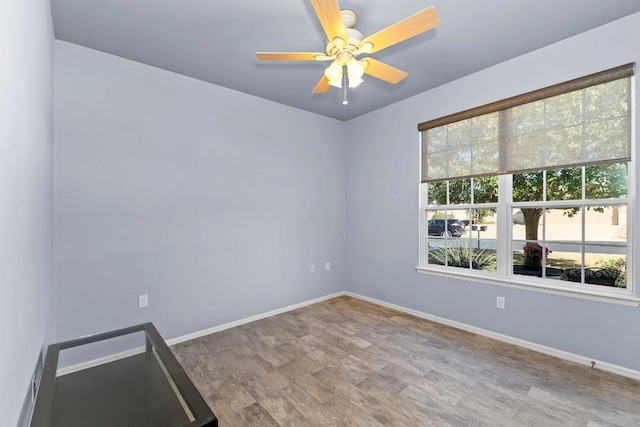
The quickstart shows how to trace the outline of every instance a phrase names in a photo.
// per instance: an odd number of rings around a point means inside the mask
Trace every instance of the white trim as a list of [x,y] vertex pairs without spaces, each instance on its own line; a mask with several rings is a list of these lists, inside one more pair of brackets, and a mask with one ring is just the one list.
[[[340,296],[344,296],[346,293],[343,291],[317,298],[256,315],[223,324],[166,340],[167,345],[170,346],[238,326],[290,311]],[[119,353],[99,358],[62,368],[58,369],[56,375],[61,376],[118,360],[141,353],[145,351],[145,347],[142,346]]]
[[483,336],[538,352],[583,365],[590,366],[594,368],[624,376],[633,379],[640,380],[640,371],[627,368],[606,362],[599,361],[580,355],[549,347],[513,337],[444,318],[383,301],[346,291],[346,295],[355,298],[412,315],[421,318]]
[[636,307],[640,306],[640,299],[628,291],[620,292],[607,292],[609,289],[580,289],[571,283],[567,283],[562,287],[554,286],[553,281],[544,279],[510,276],[506,276],[490,273],[483,274],[482,272],[475,271],[472,273],[468,273],[462,269],[454,272],[449,269],[446,270],[435,267],[422,267],[416,266],[416,271],[422,274],[436,275],[440,277],[455,278],[462,280],[506,287],[517,289],[589,300],[632,307]]
[[[627,174],[627,197],[628,201],[626,222],[627,230],[627,237],[631,236],[632,242],[636,242],[637,236],[635,230],[636,215],[635,210],[638,187],[638,182],[637,165],[640,164],[637,160],[637,130],[638,120],[636,100],[636,83],[637,75],[631,79],[631,113],[632,117],[631,126],[631,159],[628,163]],[[636,285],[638,278],[636,273],[635,262],[638,253],[633,244],[629,244],[627,256],[627,283],[631,283],[632,291],[637,294],[640,286]]]
[[[628,377],[633,379],[640,380],[640,371],[633,370],[606,362],[599,361],[580,355],[545,346],[455,321],[422,312],[347,291],[343,291],[318,298],[224,324],[167,340],[169,346],[190,340],[272,316],[300,308],[337,297],[345,295],[412,315],[421,318],[507,343],[580,364],[590,366],[595,362],[594,368]],[[143,346],[134,349],[71,366],[58,369],[57,374],[59,376],[68,374],[141,353],[145,350]]]
[[[627,163],[627,196],[623,198],[585,199],[586,166],[581,166],[581,199],[547,201],[547,171],[543,170],[543,196],[541,201],[513,202],[513,186],[511,174],[498,175],[499,203],[473,204],[465,204],[455,205],[450,203],[449,180],[445,180],[447,187],[446,204],[435,206],[428,205],[424,198],[420,198],[420,231],[419,262],[416,270],[421,273],[437,275],[443,277],[452,277],[495,285],[530,290],[551,294],[573,297],[595,301],[636,307],[640,306],[640,295],[635,284],[634,265],[634,235],[635,169],[635,161],[630,159]],[[523,238],[513,239],[513,210],[525,208],[541,208],[543,217],[542,244],[570,243],[578,246],[578,242],[557,240],[549,238],[546,222],[547,209],[554,209],[575,207],[580,208],[581,214],[580,264],[586,267],[587,244],[597,247],[616,248],[616,255],[620,248],[625,248],[627,273],[626,278],[626,288],[608,289],[603,286],[565,282],[560,286],[553,280],[545,278],[535,279],[513,274],[511,270],[513,261],[511,256],[502,256],[514,252],[514,243],[527,241]],[[426,211],[449,211],[486,208],[496,209],[497,219],[496,252],[496,270],[487,275],[477,270],[462,272],[457,271],[464,269],[445,267],[428,262],[430,238],[424,229],[429,226],[425,224]],[[626,207],[626,238],[624,242],[616,242],[586,241],[586,208],[598,206],[615,206]],[[635,144],[632,148],[632,157],[635,152]],[[584,271],[582,275],[584,282]]]
[[102,357],[77,364],[57,369],[56,376],[61,376],[76,372],[125,358],[131,356],[143,353],[146,347],[142,346],[133,349],[118,353]]
[[167,345],[171,346],[180,343],[194,339],[224,330],[239,326],[279,314],[290,311],[340,296],[344,296],[346,293],[343,291],[321,297],[299,303],[253,316],[209,328],[185,335],[166,340]]

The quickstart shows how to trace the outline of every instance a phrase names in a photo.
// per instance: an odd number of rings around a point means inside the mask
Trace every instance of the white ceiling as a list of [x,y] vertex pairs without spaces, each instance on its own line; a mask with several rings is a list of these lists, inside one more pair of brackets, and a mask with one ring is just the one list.
[[350,103],[344,107],[340,89],[332,89],[325,94],[311,95],[328,62],[259,62],[253,53],[257,51],[323,51],[327,40],[308,0],[51,0],[56,38],[185,75],[340,120],[347,120],[509,59],[639,11],[639,0],[341,0],[341,9],[353,9],[359,17],[356,28],[366,36],[431,5],[436,6],[440,19],[440,27],[379,52],[371,56],[410,73],[399,85],[391,85],[366,75],[364,83],[349,92]]

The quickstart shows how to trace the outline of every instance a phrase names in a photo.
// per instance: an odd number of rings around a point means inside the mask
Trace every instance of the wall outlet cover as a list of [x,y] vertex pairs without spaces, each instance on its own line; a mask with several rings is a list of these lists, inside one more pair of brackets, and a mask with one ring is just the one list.
[[148,295],[146,294],[142,295],[139,295],[138,306],[139,308],[143,308],[148,306]]

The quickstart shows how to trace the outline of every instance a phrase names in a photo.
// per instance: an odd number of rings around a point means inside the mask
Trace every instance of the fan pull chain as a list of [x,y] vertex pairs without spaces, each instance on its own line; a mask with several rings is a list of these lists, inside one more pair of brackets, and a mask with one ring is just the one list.
[[347,94],[348,81],[347,66],[343,64],[342,75],[342,80],[343,96],[343,100],[342,104],[345,105],[349,104],[348,103]]

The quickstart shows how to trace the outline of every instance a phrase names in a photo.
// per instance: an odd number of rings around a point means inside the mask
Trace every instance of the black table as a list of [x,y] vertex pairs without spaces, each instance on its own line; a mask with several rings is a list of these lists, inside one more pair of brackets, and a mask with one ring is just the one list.
[[[184,371],[152,323],[148,323],[56,344],[49,345],[31,423],[31,427],[58,426],[73,427],[78,426],[111,427],[115,426],[158,427],[212,427],[218,425],[217,419]],[[145,347],[142,353],[58,377],[56,375],[59,353],[62,350],[139,332],[145,332]]]

